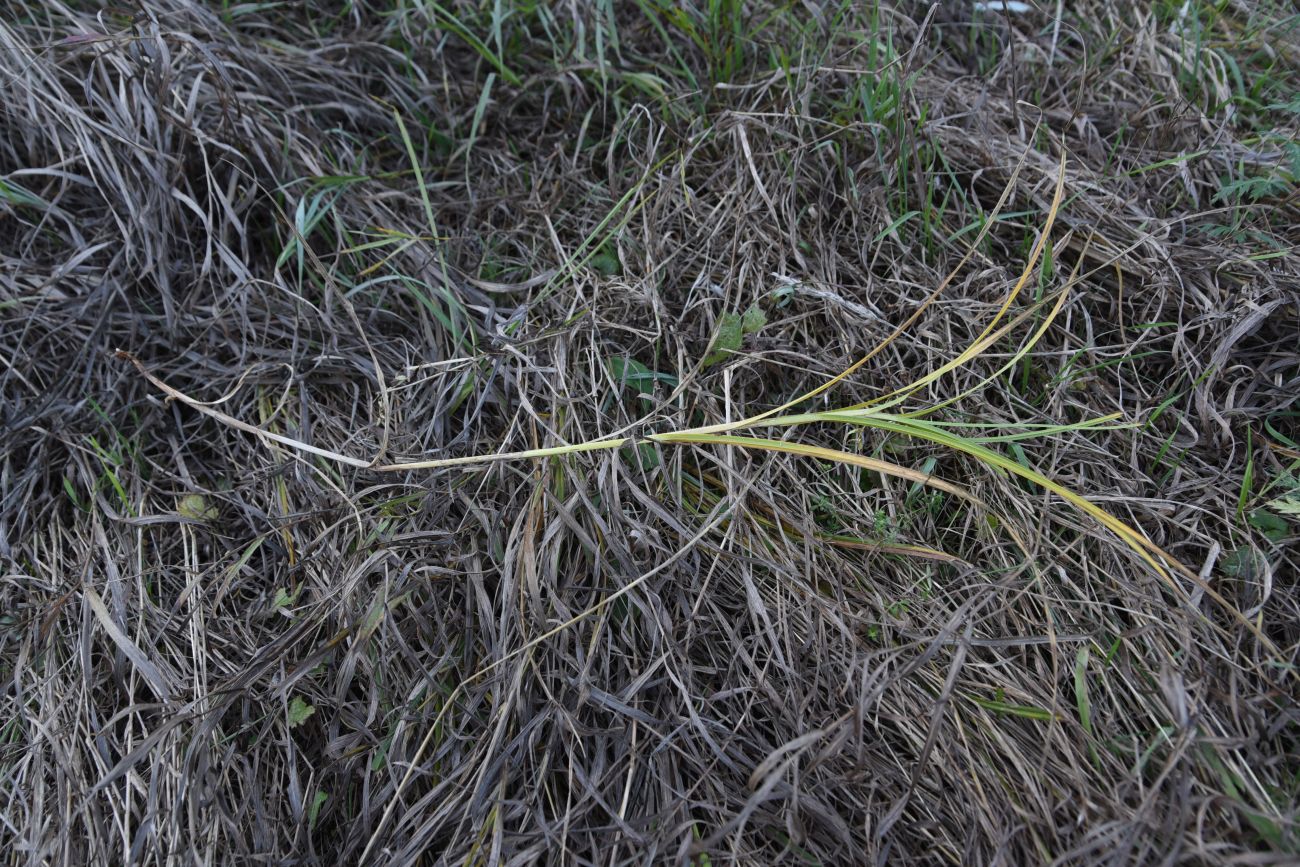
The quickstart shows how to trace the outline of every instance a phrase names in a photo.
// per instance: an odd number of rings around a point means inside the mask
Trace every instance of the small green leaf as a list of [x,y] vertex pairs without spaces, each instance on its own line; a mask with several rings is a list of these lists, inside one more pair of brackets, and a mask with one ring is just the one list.
[[617,275],[621,269],[620,263],[617,257],[606,249],[605,248],[593,255],[589,261],[591,266],[600,274],[607,277]]
[[1269,503],[1269,507],[1280,514],[1296,517],[1300,517],[1300,496],[1291,496],[1280,498]]
[[659,455],[654,443],[642,441],[636,444],[635,447],[627,446],[619,449],[619,454],[622,458],[630,463],[634,463],[643,470],[650,470],[660,465]]
[[1075,697],[1081,725],[1088,737],[1088,747],[1094,766],[1100,766],[1100,757],[1093,741],[1094,734],[1092,719],[1092,711],[1087,680],[1087,670],[1089,659],[1089,650],[1086,646],[1077,650],[1074,674]]
[[795,295],[796,287],[794,284],[784,283],[773,289],[769,294],[775,306],[779,308],[783,308],[789,305]]
[[313,799],[308,811],[308,818],[309,830],[314,828],[321,808],[328,799],[329,795],[325,791],[317,790],[314,794]]
[[63,487],[67,495],[78,509],[85,509],[79,497],[71,480],[65,477],[63,480]]
[[969,699],[979,706],[994,713],[1044,721],[1052,720],[1056,716],[1049,710],[1041,707],[1013,704],[1000,701],[993,701],[972,697]]
[[290,703],[288,710],[288,723],[290,728],[296,727],[305,722],[308,718],[314,714],[316,710],[314,706],[299,696],[295,696]]
[[1279,542],[1287,535],[1288,529],[1286,521],[1277,515],[1263,509],[1257,509],[1250,514],[1247,520],[1250,525],[1256,529],[1271,542]]
[[621,357],[609,358],[609,365],[611,373],[620,384],[632,387],[641,394],[650,394],[653,390],[654,375],[645,365],[633,358]]
[[205,497],[199,494],[189,494],[182,497],[178,503],[177,510],[180,515],[185,518],[198,521],[212,521],[219,515],[215,506],[208,503]]
[[1224,183],[1214,197],[1216,201],[1227,203],[1239,203],[1243,201],[1258,202],[1264,199],[1281,196],[1293,186],[1291,180],[1277,175],[1268,175],[1246,178]]
[[1239,779],[1222,761],[1217,754],[1206,747],[1202,747],[1202,754],[1209,765],[1217,771],[1226,793],[1236,806],[1240,809],[1259,835],[1278,851],[1285,851],[1286,843],[1281,827],[1265,815],[1249,806],[1242,797],[1238,784]]
[[635,359],[628,357],[610,357],[607,362],[611,374],[618,383],[636,390],[639,394],[648,399],[653,394],[655,382],[660,382],[671,388],[675,388],[679,383],[678,378],[671,374],[651,370],[645,365]]
[[1237,578],[1249,581],[1256,580],[1264,574],[1267,568],[1267,562],[1263,554],[1251,547],[1244,547],[1233,550],[1221,561],[1221,568],[1224,574],[1232,578]]
[[376,598],[371,607],[364,623],[357,634],[359,640],[367,640],[378,628],[385,618],[388,612],[404,602],[410,597],[409,592],[388,600],[381,598]]
[[371,759],[370,766],[370,771],[375,772],[383,768],[386,763],[387,754],[392,741],[392,735],[388,735],[379,745]]
[[12,182],[0,181],[0,200],[7,201],[14,205],[31,207],[43,210],[49,209],[49,205],[44,200]]
[[718,330],[711,345],[711,350],[702,363],[707,367],[724,361],[741,348],[744,332],[743,319],[740,314],[728,311],[723,313],[720,319]]
[[283,587],[277,588],[275,597],[272,605],[272,609],[287,608],[295,602],[299,592],[296,590],[291,594]]
[[754,304],[745,310],[742,316],[742,331],[745,335],[759,332],[767,323],[767,316],[759,305]]

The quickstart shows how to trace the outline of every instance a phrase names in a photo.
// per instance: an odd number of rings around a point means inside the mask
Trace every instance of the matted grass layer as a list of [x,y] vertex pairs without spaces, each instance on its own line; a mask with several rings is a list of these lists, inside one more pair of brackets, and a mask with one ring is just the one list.
[[162,0],[123,10],[90,3],[10,2],[0,9],[0,845],[10,864],[99,863],[1293,863],[1300,849],[1297,709],[1300,336],[1300,22],[1284,2],[846,4],[407,2],[202,4]]

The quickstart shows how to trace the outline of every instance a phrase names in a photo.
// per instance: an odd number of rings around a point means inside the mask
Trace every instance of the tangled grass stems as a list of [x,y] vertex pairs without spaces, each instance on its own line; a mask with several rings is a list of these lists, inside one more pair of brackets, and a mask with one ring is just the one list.
[[[14,94],[0,103],[0,719],[0,835],[25,863],[261,860],[494,863],[754,863],[1292,863],[1297,822],[1294,686],[1278,674],[1300,651],[1296,519],[1273,510],[1296,476],[1293,197],[1286,194],[1296,78],[1280,4],[1068,4],[1019,14],[981,14],[969,4],[846,4],[816,23],[799,4],[443,4],[349,4],[336,15],[295,4],[210,5],[158,0],[125,17],[76,3],[18,1],[0,23],[0,72]],[[1168,580],[1095,516],[972,448],[981,447],[1072,490],[1179,559],[1286,651],[1281,661],[1164,557],[1144,547]],[[126,347],[162,382],[219,414],[194,411],[111,355]],[[1067,153],[1069,194],[1049,232],[1043,224]],[[973,499],[859,463],[865,458],[944,482]],[[451,457],[470,470],[406,471],[409,459]],[[766,321],[736,342],[728,329],[755,307]],[[566,456],[484,461],[567,443]]]
[[[1078,264],[1064,287],[1001,327],[997,326],[1031,275],[1060,202],[1065,164],[1063,158],[1052,208],[1030,262],[994,318],[971,345],[950,362],[870,405],[810,413],[779,413],[814,398],[864,364],[883,344],[852,368],[772,413],[765,413],[730,424],[647,434],[643,439],[665,445],[709,445],[778,452],[854,466],[942,491],[992,515],[994,509],[964,487],[894,463],[837,449],[735,433],[759,427],[786,428],[825,423],[871,428],[929,442],[971,457],[987,468],[1016,475],[1058,496],[1109,530],[1144,561],[1185,604],[1188,596],[1169,575],[1168,566],[1208,595],[1275,655],[1280,652],[1261,630],[1205,581],[1137,530],[1072,489],[988,447],[988,443],[1009,442],[1099,428],[1119,418],[1117,414],[1061,424],[1039,425],[1035,430],[991,436],[961,436],[948,429],[978,425],[927,421],[920,417],[938,410],[939,405],[904,414],[886,412],[928,384],[976,358],[1049,301],[1054,302],[1034,334],[999,369],[960,396],[974,394],[1029,353],[1052,325],[1078,275]],[[155,386],[171,397],[221,422],[308,453],[362,469],[389,472],[476,466],[491,462],[533,460],[624,448],[637,442],[628,436],[507,453],[385,464],[364,461],[263,430],[226,415],[169,386],[128,353],[120,351]],[[515,648],[456,685],[434,717],[360,856],[360,862],[366,864],[443,720],[463,691],[471,684],[632,593],[712,532],[722,520],[724,501],[719,501],[699,532],[674,555],[577,614]],[[1033,557],[1027,542],[1003,515],[997,522],[1027,558]],[[917,556],[930,557],[944,553],[917,549]],[[899,336],[897,329],[885,342]]]
[[[886,461],[821,446],[734,434],[762,426],[777,428],[826,423],[872,428],[935,444],[975,459],[987,468],[1014,474],[1057,496],[1102,525],[1137,555],[1185,605],[1190,597],[1171,576],[1171,569],[1212,599],[1239,624],[1249,630],[1269,653],[1280,657],[1280,650],[1260,629],[1205,580],[1135,528],[1068,487],[988,447],[983,443],[1084,431],[1115,419],[1115,415],[1044,427],[1037,432],[980,438],[961,436],[920,418],[981,390],[1032,352],[1057,318],[1071,289],[1078,283],[1084,255],[1079,256],[1065,285],[1001,325],[1017,298],[1035,273],[1064,198],[1066,158],[1060,155],[1053,198],[1029,258],[992,319],[961,353],[928,373],[880,398],[843,409],[809,413],[789,413],[784,411],[814,399],[855,372],[900,335],[953,280],[1005,205],[1024,157],[964,259],[908,319],[855,364],[815,388],[777,408],[735,422],[646,434],[644,439],[666,445],[712,445],[781,452],[855,466],[947,493],[991,514],[995,510],[962,486]],[[302,451],[362,469],[387,473],[474,466],[488,463],[563,457],[588,452],[615,450],[636,444],[636,436],[619,436],[565,445],[504,453],[381,464],[382,451],[371,462],[323,449],[290,437],[262,430],[211,408],[169,386],[128,352],[119,351],[119,357],[130,360],[149,381],[169,396],[228,425]],[[1031,317],[1039,314],[1048,303],[1053,302],[1034,332],[1001,366],[961,394],[908,413],[892,414],[885,412],[951,372],[974,361]],[[1033,559],[1028,543],[1004,516],[997,522],[1027,559]],[[422,179],[419,187],[433,233],[437,232]],[[399,114],[396,119],[412,160],[415,152]],[[571,622],[595,612],[593,608]]]

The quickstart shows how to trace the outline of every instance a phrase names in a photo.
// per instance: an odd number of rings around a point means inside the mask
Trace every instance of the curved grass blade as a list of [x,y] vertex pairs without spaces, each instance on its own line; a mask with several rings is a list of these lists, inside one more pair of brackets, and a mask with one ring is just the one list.
[[[997,221],[998,217],[1009,199],[1018,177],[1026,162],[1030,150],[1026,149],[1012,172],[1000,198],[965,254],[953,269],[913,312],[910,316],[870,351],[843,371],[806,393],[777,407],[740,421],[701,428],[700,431],[719,432],[750,427],[820,395],[854,374],[915,323],[921,316],[948,287],[970,260]],[[1063,183],[1063,164],[1058,184]]]
[[998,312],[969,346],[954,359],[906,386],[857,406],[894,405],[944,375],[966,364],[981,354],[1006,331],[1006,327],[998,331],[997,327],[1032,276],[1044,251],[1063,199],[1065,175],[1065,154],[1061,153],[1056,186],[1052,202],[1043,227],[1019,278],[1003,302]]
[[756,437],[684,431],[673,433],[654,434],[647,438],[666,443],[683,443],[732,446],[750,449],[782,452],[817,459],[852,465],[885,475],[909,481],[947,493],[998,517],[1000,525],[1007,531],[1018,548],[1028,557],[1029,551],[1026,543],[1006,519],[982,500],[962,487],[910,468],[855,453],[801,443]]

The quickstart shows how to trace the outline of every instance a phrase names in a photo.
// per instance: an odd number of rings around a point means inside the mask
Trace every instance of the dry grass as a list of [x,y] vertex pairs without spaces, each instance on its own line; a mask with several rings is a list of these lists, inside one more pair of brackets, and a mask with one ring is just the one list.
[[[1300,849],[1297,717],[1300,307],[1297,23],[1282,5],[1083,2],[1013,15],[921,6],[678,4],[349,3],[344,11],[160,0],[125,15],[89,4],[13,0],[0,15],[0,836],[7,863],[822,863],[1293,863]],[[544,456],[447,466],[443,460],[541,449]]]

